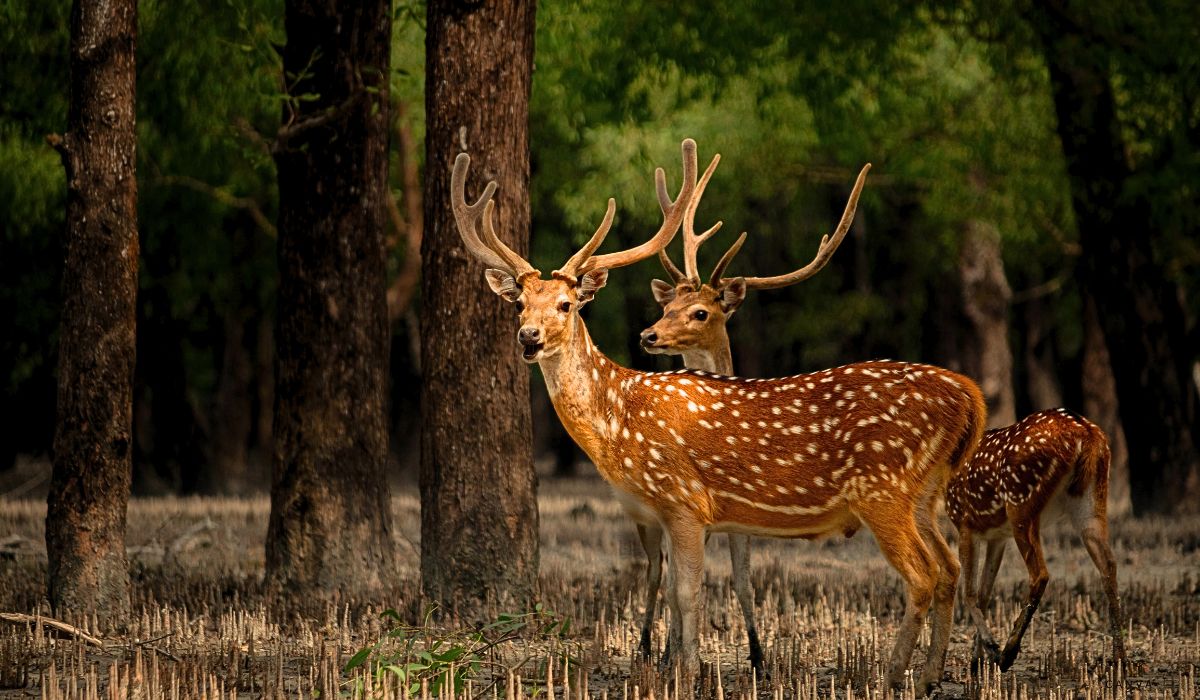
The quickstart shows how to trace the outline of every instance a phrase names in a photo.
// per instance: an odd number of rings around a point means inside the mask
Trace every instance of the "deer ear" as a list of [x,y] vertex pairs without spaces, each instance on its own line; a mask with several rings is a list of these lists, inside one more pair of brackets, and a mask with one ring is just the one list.
[[653,279],[651,283],[652,292],[656,302],[665,307],[676,298],[676,292],[674,286],[664,281],[657,279]]
[[485,272],[485,277],[492,291],[510,303],[516,301],[519,297],[522,291],[513,276],[503,271],[496,269],[487,269]]
[[577,302],[581,306],[591,301],[594,297],[597,291],[606,285],[608,274],[608,269],[604,268],[598,268],[584,274],[580,280],[577,290]]
[[722,310],[727,317],[732,315],[740,306],[744,299],[747,291],[747,287],[743,277],[738,277],[722,280],[718,292],[719,292],[718,301]]

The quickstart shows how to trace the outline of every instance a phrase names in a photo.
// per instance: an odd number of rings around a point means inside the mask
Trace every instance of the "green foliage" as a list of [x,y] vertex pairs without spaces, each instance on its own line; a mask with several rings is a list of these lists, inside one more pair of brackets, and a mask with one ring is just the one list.
[[[502,614],[476,631],[445,630],[432,627],[430,620],[436,608],[429,609],[421,626],[404,625],[400,614],[390,608],[380,615],[392,624],[391,629],[377,641],[358,650],[344,666],[343,673],[349,677],[346,683],[351,698],[393,696],[384,690],[390,686],[406,697],[419,697],[423,683],[431,696],[440,696],[441,690],[452,688],[455,695],[462,692],[468,679],[475,677],[485,665],[499,665],[488,653],[503,645],[521,640],[556,641],[570,633],[570,620],[545,609],[539,603],[533,611]],[[529,660],[528,656],[515,665],[520,666]]]
[[[618,198],[618,217],[606,248],[634,245],[659,226],[652,171],[660,165],[677,188],[680,138],[697,138],[703,167],[714,152],[724,156],[697,216],[697,225],[726,224],[700,256],[705,271],[743,229],[751,234],[731,273],[773,275],[804,264],[835,223],[859,167],[873,162],[853,233],[823,273],[795,288],[754,294],[732,322],[736,358],[753,371],[788,373],[881,355],[937,361],[938,304],[954,304],[959,239],[969,222],[984,222],[1000,231],[1009,280],[1018,297],[1049,284],[1061,289],[1044,298],[1058,323],[1064,367],[1077,360],[1080,314],[1073,273],[1076,234],[1051,91],[1033,25],[1040,15],[1025,3],[767,2],[697,5],[583,0],[539,6],[531,109],[533,264],[553,270],[593,232],[609,196]],[[142,377],[151,386],[180,374],[181,399],[203,425],[226,367],[226,335],[257,319],[270,327],[274,295],[275,167],[268,149],[288,98],[282,86],[278,48],[284,41],[282,0],[233,0],[204,4],[144,0],[140,8],[138,111],[140,223],[143,252],[139,319],[154,347],[183,357],[180,366]],[[4,414],[31,422],[15,432],[48,446],[65,182],[43,135],[66,126],[69,1],[0,4],[0,177],[0,201],[11,203],[0,217],[0,381],[5,387]],[[1155,251],[1187,301],[1200,298],[1200,196],[1200,52],[1200,4],[1171,0],[1141,8],[1106,0],[1061,3],[1085,42],[1111,66],[1133,178],[1130,195],[1150,199]],[[405,212],[404,167],[424,163],[424,1],[404,0],[394,4],[391,96],[416,147],[401,155],[397,131],[392,138],[392,190]],[[587,312],[591,332],[614,359],[644,367],[667,367],[672,360],[641,355],[633,336],[660,315],[647,284],[662,272],[651,262],[621,271]],[[394,273],[403,265],[404,245],[395,245],[388,264]]]

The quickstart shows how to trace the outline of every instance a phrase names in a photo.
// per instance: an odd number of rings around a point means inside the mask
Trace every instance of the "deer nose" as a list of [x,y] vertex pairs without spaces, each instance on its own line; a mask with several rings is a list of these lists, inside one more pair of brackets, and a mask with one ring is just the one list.
[[520,343],[526,345],[534,345],[540,342],[540,331],[538,328],[530,327],[523,327],[519,330],[518,337]]
[[652,330],[647,330],[642,332],[641,337],[641,345],[647,348],[654,347],[658,339],[657,333]]

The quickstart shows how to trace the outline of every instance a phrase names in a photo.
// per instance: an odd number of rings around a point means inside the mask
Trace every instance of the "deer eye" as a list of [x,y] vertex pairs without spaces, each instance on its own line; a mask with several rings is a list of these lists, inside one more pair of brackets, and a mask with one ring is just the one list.
[[564,301],[559,304],[558,308],[560,312],[564,313],[568,313],[571,308],[571,302]]
[[514,304],[515,308],[518,313],[522,313],[525,307],[524,303],[518,299]]
[[708,317],[708,312],[702,309],[694,312],[692,316],[694,320],[701,321],[705,321]]

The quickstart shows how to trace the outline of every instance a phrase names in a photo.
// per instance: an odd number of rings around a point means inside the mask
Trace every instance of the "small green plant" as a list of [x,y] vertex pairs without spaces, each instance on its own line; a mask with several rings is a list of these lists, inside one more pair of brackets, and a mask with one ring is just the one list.
[[[486,658],[487,652],[503,644],[519,639],[524,635],[559,638],[570,632],[570,619],[561,617],[538,604],[532,612],[504,613],[477,631],[457,631],[434,628],[430,621],[435,608],[431,607],[425,614],[424,623],[418,627],[404,625],[399,614],[393,609],[386,610],[380,615],[394,623],[392,628],[376,642],[358,650],[345,665],[343,672],[349,677],[347,693],[352,699],[383,694],[385,685],[394,677],[399,688],[408,698],[420,695],[422,683],[426,684],[430,693],[434,695],[450,684],[456,694],[463,690],[468,679],[476,676],[484,665],[495,664]],[[368,675],[372,681],[370,693],[365,682]]]

